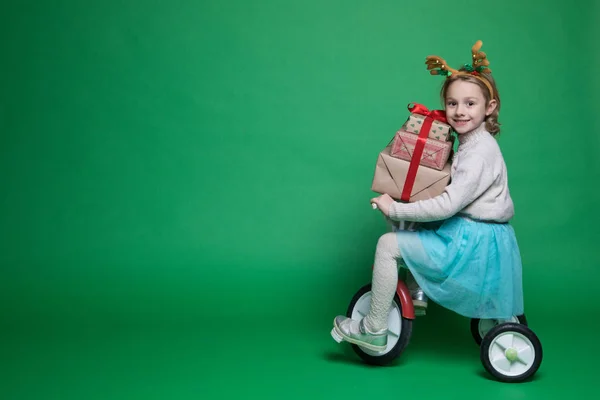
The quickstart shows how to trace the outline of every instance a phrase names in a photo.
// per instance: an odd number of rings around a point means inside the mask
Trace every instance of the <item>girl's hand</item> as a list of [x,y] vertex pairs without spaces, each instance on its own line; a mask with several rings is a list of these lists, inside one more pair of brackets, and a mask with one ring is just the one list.
[[386,194],[381,195],[381,196],[371,199],[371,203],[372,203],[376,204],[378,208],[384,215],[389,216],[389,211],[390,207],[394,202],[393,198]]

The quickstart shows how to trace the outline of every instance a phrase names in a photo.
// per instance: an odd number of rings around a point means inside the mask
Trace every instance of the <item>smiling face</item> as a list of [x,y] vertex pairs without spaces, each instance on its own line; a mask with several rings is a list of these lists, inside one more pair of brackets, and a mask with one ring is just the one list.
[[449,123],[457,134],[466,134],[480,127],[484,121],[486,116],[490,115],[496,107],[496,101],[492,100],[488,104],[480,86],[474,83],[456,78],[448,87],[446,93],[445,105],[446,115]]

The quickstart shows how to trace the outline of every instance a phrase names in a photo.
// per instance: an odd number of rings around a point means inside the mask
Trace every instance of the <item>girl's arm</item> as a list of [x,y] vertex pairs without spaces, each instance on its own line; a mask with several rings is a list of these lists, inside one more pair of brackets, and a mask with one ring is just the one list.
[[389,209],[389,217],[393,220],[399,221],[403,220],[407,221],[426,222],[441,220],[449,218],[461,211],[487,190],[493,183],[495,179],[492,169],[483,157],[473,154],[461,159],[453,175],[450,183],[442,194],[430,199],[409,203],[394,202]]

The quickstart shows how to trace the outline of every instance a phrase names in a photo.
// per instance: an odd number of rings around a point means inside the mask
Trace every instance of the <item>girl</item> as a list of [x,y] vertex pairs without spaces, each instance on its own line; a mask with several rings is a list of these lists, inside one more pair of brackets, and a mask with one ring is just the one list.
[[500,97],[485,54],[479,51],[481,40],[472,47],[473,64],[467,64],[459,70],[450,69],[442,58],[430,56],[426,60],[431,74],[447,76],[441,91],[448,121],[458,136],[459,146],[452,162],[451,181],[442,194],[431,199],[410,203],[401,203],[384,194],[371,200],[385,216],[393,221],[438,222],[423,225],[416,231],[395,231],[384,234],[377,243],[373,273],[371,307],[366,317],[359,321],[340,316],[334,319],[334,331],[346,341],[374,351],[384,351],[387,343],[387,319],[397,284],[399,259],[406,266],[423,292],[434,301],[442,306],[469,318],[506,318],[523,314],[522,265],[514,230],[509,222],[515,213],[507,182],[507,169],[495,137],[500,131],[498,120]]

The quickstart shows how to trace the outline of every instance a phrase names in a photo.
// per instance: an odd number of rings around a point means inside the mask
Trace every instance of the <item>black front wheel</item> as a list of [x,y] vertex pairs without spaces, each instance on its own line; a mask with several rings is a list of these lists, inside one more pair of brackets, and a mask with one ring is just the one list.
[[[389,364],[400,355],[408,344],[412,333],[412,320],[402,317],[402,306],[397,294],[394,297],[388,318],[388,340],[386,349],[380,352],[369,350],[354,344],[351,345],[356,354],[368,364],[381,366]],[[359,320],[365,317],[369,312],[371,300],[371,283],[362,287],[353,297],[348,308],[346,316],[355,320]]]

